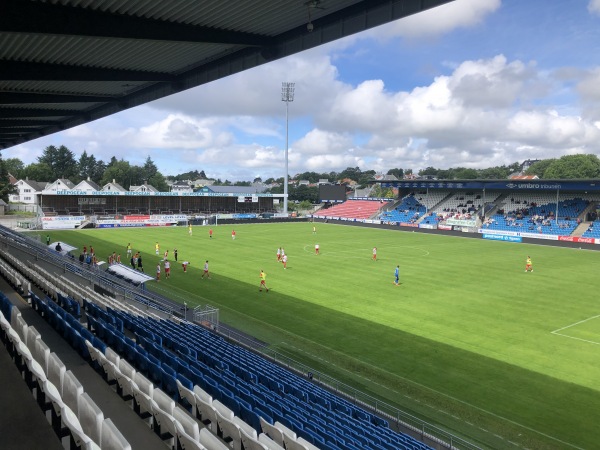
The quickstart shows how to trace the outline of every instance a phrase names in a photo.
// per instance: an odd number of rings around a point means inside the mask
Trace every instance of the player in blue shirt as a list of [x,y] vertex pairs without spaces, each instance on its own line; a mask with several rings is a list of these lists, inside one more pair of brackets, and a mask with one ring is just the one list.
[[397,287],[399,284],[399,265],[396,266],[394,274],[395,278],[395,282],[394,282]]

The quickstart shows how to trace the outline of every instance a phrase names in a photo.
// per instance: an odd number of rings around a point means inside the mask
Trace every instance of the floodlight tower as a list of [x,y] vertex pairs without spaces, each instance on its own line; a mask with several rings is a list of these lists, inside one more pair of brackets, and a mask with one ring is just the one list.
[[281,99],[286,105],[286,135],[285,158],[285,165],[284,188],[284,214],[288,215],[288,153],[289,131],[289,124],[288,115],[289,103],[294,101],[294,97],[295,83],[291,82],[282,82],[282,94]]

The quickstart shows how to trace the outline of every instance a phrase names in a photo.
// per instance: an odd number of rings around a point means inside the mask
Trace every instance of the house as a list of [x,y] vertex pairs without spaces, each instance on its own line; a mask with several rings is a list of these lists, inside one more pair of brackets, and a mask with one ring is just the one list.
[[309,186],[310,184],[309,180],[299,180],[297,184],[299,186]]
[[1,216],[5,215],[8,206],[6,202],[4,202],[1,198],[0,200],[0,216]]
[[328,179],[319,179],[317,184],[320,185],[324,185],[331,184]]
[[54,194],[59,191],[68,190],[73,190],[75,186],[70,180],[66,179],[58,179],[51,183],[47,184],[43,190],[42,194]]
[[130,186],[129,192],[158,192],[160,191],[151,185],[147,184],[147,182],[146,181],[143,185],[137,186]]
[[115,179],[114,179],[110,182],[106,184],[102,187],[102,191],[109,192],[107,191],[116,192],[127,192],[127,190],[123,188],[120,184],[116,183]]
[[171,184],[170,189],[173,192],[193,192],[193,189],[189,181],[176,181]]
[[520,169],[521,173],[524,173],[525,172],[534,164],[541,161],[542,160],[536,159],[526,159],[521,165]]
[[9,195],[9,202],[17,203],[34,204],[38,204],[37,194],[41,194],[45,187],[47,183],[43,182],[39,182],[26,179],[24,180],[20,179],[15,184],[17,192]]
[[204,179],[197,179],[192,182],[192,186],[196,188],[206,186],[211,186],[213,185],[215,181],[214,180]]
[[99,185],[98,185],[94,182],[88,177],[88,179],[84,180],[77,184],[74,188],[74,190],[87,192],[100,191],[101,189]]

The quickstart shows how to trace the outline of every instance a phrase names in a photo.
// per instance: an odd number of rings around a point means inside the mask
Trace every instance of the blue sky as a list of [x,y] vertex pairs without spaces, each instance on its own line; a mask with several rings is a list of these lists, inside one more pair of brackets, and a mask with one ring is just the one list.
[[3,158],[18,157],[26,163],[34,162],[47,145],[66,145],[78,156],[85,150],[106,161],[113,155],[139,165],[150,155],[165,176],[196,169],[205,171],[208,176],[234,181],[283,176],[285,139],[285,106],[280,97],[281,81],[296,82],[296,98],[290,105],[290,176],[308,170],[320,172],[340,171],[349,166],[386,172],[389,168],[464,167],[481,168],[534,158],[547,158],[579,153],[600,154],[600,0],[457,0],[450,4],[355,35],[125,112],[3,151]]

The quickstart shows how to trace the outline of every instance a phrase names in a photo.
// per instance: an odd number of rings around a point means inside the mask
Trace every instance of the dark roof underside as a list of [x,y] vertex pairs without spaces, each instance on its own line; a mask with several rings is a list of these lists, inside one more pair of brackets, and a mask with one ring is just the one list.
[[[120,0],[1,0],[0,5],[0,150],[107,116],[343,37],[449,2],[454,0]],[[313,33],[307,30],[309,18],[314,27]]]

